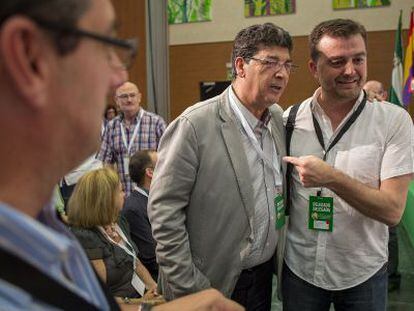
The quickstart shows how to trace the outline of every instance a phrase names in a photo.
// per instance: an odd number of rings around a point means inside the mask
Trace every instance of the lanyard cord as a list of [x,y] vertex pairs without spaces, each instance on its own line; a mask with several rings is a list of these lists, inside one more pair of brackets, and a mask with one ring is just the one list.
[[[325,149],[325,145],[324,143],[322,131],[320,126],[313,112],[312,114],[313,122],[315,131],[319,142],[324,152],[323,161],[325,161],[328,153],[338,142],[348,130],[351,126],[356,120],[359,116],[364,108],[366,104],[366,96],[365,90],[363,99],[361,103],[338,133],[330,144],[327,149]],[[317,192],[317,196],[321,195],[322,188]]]

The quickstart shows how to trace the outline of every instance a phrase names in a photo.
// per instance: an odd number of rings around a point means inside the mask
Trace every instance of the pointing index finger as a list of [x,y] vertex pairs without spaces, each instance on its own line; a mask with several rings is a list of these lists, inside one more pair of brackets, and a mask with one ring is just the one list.
[[288,163],[290,163],[296,166],[300,166],[302,164],[301,160],[297,157],[288,156],[284,156],[283,158],[283,162],[284,161]]

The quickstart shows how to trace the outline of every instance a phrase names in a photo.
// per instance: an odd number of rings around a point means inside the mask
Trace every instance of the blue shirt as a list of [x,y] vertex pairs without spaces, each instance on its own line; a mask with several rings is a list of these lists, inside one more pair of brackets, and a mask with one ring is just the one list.
[[[76,239],[56,217],[56,213],[51,204],[43,209],[37,220],[30,217],[0,202],[0,247],[21,258],[81,297],[103,310],[110,310],[107,302],[88,260]],[[30,308],[30,310],[56,310],[55,308],[37,300],[24,290],[0,279],[0,305],[2,309],[11,310],[21,310]]]

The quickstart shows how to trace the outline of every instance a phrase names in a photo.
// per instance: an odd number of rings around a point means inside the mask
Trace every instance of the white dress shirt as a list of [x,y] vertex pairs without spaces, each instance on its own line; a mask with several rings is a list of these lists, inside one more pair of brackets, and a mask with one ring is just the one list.
[[[308,229],[309,196],[315,196],[318,188],[304,188],[301,184],[297,172],[293,169],[292,184],[292,204],[285,257],[286,264],[297,276],[314,285],[329,290],[340,290],[356,286],[373,276],[388,260],[388,228],[385,224],[363,215],[326,187],[322,189],[322,196],[334,197],[334,209],[333,232],[317,231]],[[326,162],[359,181],[374,188],[379,188],[382,180],[414,172],[414,131],[411,118],[405,110],[388,102],[375,103],[367,101],[362,113],[334,147],[327,154]],[[334,132],[329,119],[317,102],[319,88],[312,97],[304,101],[298,111],[291,143],[291,155],[298,157],[306,155],[314,155],[323,159],[323,150],[317,138],[312,119],[313,112],[321,128],[326,149],[361,102],[363,97],[362,91],[354,107]],[[288,109],[284,115],[285,123],[289,113]]]

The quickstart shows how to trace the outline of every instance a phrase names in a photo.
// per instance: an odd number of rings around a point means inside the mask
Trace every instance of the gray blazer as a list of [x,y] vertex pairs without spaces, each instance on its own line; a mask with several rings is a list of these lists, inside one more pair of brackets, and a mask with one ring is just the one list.
[[[162,138],[158,152],[158,161],[153,178],[150,193],[148,211],[154,237],[157,243],[156,252],[159,265],[159,289],[168,300],[212,287],[216,288],[229,298],[242,269],[241,261],[251,248],[253,215],[253,190],[250,183],[248,166],[239,131],[229,104],[228,89],[220,95],[190,107],[168,126]],[[272,114],[271,127],[277,150],[279,155],[285,156],[284,131],[282,117],[282,109],[274,104],[270,109]],[[284,172],[286,166],[282,164]]]

